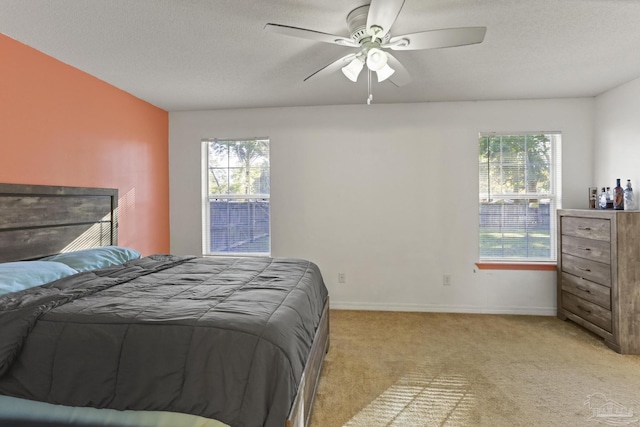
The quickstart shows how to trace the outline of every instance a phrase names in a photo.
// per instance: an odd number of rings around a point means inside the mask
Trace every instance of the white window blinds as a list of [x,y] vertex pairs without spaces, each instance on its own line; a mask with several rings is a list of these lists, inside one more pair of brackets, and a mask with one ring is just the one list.
[[239,140],[203,140],[206,169],[204,218],[203,222],[204,232],[204,254],[259,254],[268,255],[270,251],[270,173],[269,140],[264,138]]
[[537,261],[556,261],[556,210],[561,207],[561,133],[545,132],[547,133],[479,134],[479,257],[480,261]]

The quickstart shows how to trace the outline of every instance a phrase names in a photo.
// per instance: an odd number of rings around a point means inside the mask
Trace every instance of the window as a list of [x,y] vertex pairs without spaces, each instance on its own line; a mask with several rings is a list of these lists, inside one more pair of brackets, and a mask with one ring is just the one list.
[[556,262],[556,210],[561,207],[561,133],[538,133],[504,134],[489,133],[479,135],[479,227],[480,261],[489,262]]
[[203,140],[206,170],[205,189],[205,205],[203,210],[204,242],[203,254],[235,254],[269,255],[270,251],[270,182],[269,139],[223,140]]

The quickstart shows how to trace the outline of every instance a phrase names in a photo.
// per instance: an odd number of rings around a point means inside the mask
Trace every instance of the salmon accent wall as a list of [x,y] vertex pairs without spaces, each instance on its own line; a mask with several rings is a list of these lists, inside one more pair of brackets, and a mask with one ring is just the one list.
[[0,182],[28,184],[119,188],[119,244],[134,248],[146,255],[153,253],[168,253],[170,247],[169,227],[168,128],[168,113],[94,77],[1,34],[0,35]]

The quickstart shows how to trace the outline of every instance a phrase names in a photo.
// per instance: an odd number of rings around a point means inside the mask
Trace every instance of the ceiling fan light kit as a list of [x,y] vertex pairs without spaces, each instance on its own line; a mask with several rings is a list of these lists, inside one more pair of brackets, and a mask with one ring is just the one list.
[[[484,39],[487,27],[474,27],[452,28],[427,31],[391,37],[390,28],[396,20],[406,0],[371,0],[371,4],[361,6],[349,12],[346,19],[350,37],[346,37],[295,27],[272,23],[266,24],[265,29],[287,35],[340,45],[358,49],[327,65],[309,76],[305,80],[331,73],[340,69],[349,80],[356,82],[366,62],[369,74],[375,70],[379,83],[388,80],[398,87],[409,83],[411,79],[408,72],[396,58],[384,49],[397,50],[415,50],[454,47],[481,43]],[[369,76],[369,95],[366,103],[372,102],[371,87]]]

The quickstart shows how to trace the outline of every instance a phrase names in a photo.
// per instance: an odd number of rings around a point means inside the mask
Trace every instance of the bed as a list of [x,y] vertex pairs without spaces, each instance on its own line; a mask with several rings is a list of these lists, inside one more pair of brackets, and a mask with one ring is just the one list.
[[0,396],[0,416],[26,422],[41,413],[58,423],[83,422],[87,425],[110,425],[105,420],[114,418],[112,425],[162,425],[307,427],[324,356],[328,348],[329,299],[318,266],[306,260],[257,257],[188,257],[171,255],[127,256],[123,263],[106,263],[85,270],[54,254],[102,252],[128,248],[117,247],[117,190],[107,189],[0,184],[0,262],[7,266],[19,261],[73,266],[75,271],[49,283],[0,296]]

